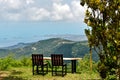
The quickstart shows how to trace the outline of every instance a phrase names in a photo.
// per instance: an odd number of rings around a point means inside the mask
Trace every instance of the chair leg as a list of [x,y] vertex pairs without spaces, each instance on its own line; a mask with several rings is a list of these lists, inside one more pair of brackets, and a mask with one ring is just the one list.
[[[67,66],[65,65],[66,66],[62,66],[62,76],[63,78],[65,74],[66,76],[67,72]],[[57,75],[57,67],[56,66],[52,66],[52,77],[54,74]],[[54,69],[55,69],[55,70],[54,71]]]
[[38,66],[37,65],[36,70],[37,74],[39,74]]
[[63,72],[64,70],[64,66],[62,66],[62,78],[64,76]]
[[41,66],[42,70],[42,75],[44,75],[44,66]]
[[47,74],[48,72],[48,64],[47,66]]
[[57,75],[57,66],[55,66],[55,75]]
[[32,66],[32,72],[34,76],[34,66]]
[[65,76],[67,73],[67,66],[65,66]]
[[52,77],[53,75],[53,65],[52,67]]

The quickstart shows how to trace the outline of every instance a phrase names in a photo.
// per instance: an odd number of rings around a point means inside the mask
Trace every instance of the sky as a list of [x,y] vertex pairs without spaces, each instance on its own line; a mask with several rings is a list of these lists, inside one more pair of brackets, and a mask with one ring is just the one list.
[[68,34],[81,35],[85,35],[84,30],[86,28],[87,28],[86,24],[82,21],[84,21],[84,16],[86,8],[87,7],[84,7],[80,6],[80,0],[0,0],[0,47],[3,47],[13,45],[22,42],[32,42],[37,41],[43,38],[45,34],[46,35],[61,35]]

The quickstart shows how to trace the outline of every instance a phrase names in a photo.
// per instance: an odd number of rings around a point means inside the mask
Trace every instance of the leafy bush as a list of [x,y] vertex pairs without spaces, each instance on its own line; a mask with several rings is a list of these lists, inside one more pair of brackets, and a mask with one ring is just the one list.
[[23,57],[20,59],[15,59],[13,55],[8,55],[8,56],[4,58],[0,58],[0,70],[7,70],[11,67],[15,67],[26,66],[31,66],[32,64],[31,59],[27,57]]
[[29,57],[25,57],[25,56],[21,58],[21,62],[22,66],[31,66],[32,65],[31,58]]
[[13,63],[13,58],[11,56],[7,56],[7,57],[3,59],[2,57],[0,60],[0,70],[5,70],[10,68],[12,63]]
[[[77,68],[79,71],[85,73],[83,72],[87,73],[85,72],[90,72],[90,63],[89,54],[86,54],[83,58],[83,59],[78,62],[79,66],[78,64]],[[97,63],[93,61],[92,62],[92,72],[97,72]]]

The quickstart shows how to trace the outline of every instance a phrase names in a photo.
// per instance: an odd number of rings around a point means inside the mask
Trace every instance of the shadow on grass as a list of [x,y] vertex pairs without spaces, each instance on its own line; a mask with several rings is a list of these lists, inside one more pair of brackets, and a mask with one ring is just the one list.
[[23,73],[24,72],[20,71],[13,70],[11,74],[12,75],[18,75]]
[[24,72],[20,71],[13,70],[10,75],[5,77],[1,77],[1,79],[0,80],[28,80],[23,78],[24,77],[18,76]]
[[[77,71],[72,74],[81,74],[80,70],[79,72]],[[67,73],[72,73],[72,71],[67,71]]]
[[[77,71],[72,74],[81,74],[83,72],[79,71],[75,70]],[[71,68],[68,68],[67,71],[67,73],[72,73]],[[48,72],[52,73],[52,69],[49,69]]]
[[26,80],[28,79],[24,79],[20,77],[16,76],[7,76],[9,77],[5,77],[1,80]]

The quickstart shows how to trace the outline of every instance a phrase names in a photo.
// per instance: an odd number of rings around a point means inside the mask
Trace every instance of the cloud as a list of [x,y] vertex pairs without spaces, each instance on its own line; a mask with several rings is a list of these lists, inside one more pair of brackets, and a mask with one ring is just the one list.
[[[6,16],[4,16],[5,19],[10,20],[19,21],[21,19],[21,15],[18,13],[12,14],[14,13],[8,13],[10,14],[6,14]],[[13,16],[14,16],[14,17],[13,18]]]
[[43,8],[40,8],[34,7],[29,9],[28,9],[26,13],[27,13],[29,19],[34,21],[35,19],[35,21],[42,20],[47,20],[49,18],[50,14],[50,12]]
[[8,9],[16,9],[20,8],[20,7],[22,4],[20,0],[1,0],[0,3],[2,6],[2,8],[6,9],[10,8]]
[[55,3],[59,3],[63,1],[64,0],[51,0]]
[[73,0],[71,3],[71,7],[75,20],[82,20],[83,21],[85,13],[86,7],[81,6],[79,1],[77,0]]
[[1,15],[0,13],[0,19],[6,20],[21,21],[21,20],[26,21],[40,21],[44,20],[51,21],[78,21],[82,19],[83,21],[84,16],[85,8],[81,7],[80,5],[80,1],[78,0],[72,0],[68,2],[63,0],[47,0],[51,3],[48,5],[44,5],[45,4],[47,3],[43,3],[43,5],[42,5],[37,5],[43,1],[37,0],[0,0],[0,7],[1,7],[0,11]]
[[64,4],[63,5],[59,3],[53,3],[53,10],[51,14],[52,14],[52,20],[68,20],[73,18],[73,15],[69,6],[70,5]]
[[24,9],[28,7],[32,4],[34,4],[34,0],[0,0],[0,6],[3,10],[4,8],[4,11],[15,10],[13,9],[19,10],[20,9]]
[[19,21],[26,18],[23,18],[27,16],[24,14],[23,14],[25,10],[29,8],[29,5],[33,4],[35,2],[32,0],[0,0],[0,8],[1,6],[0,12],[0,14],[1,12],[0,17],[2,20],[0,20],[1,22],[3,20],[8,21],[6,20],[13,21]]
[[34,2],[34,0],[26,0],[26,4],[33,4]]

